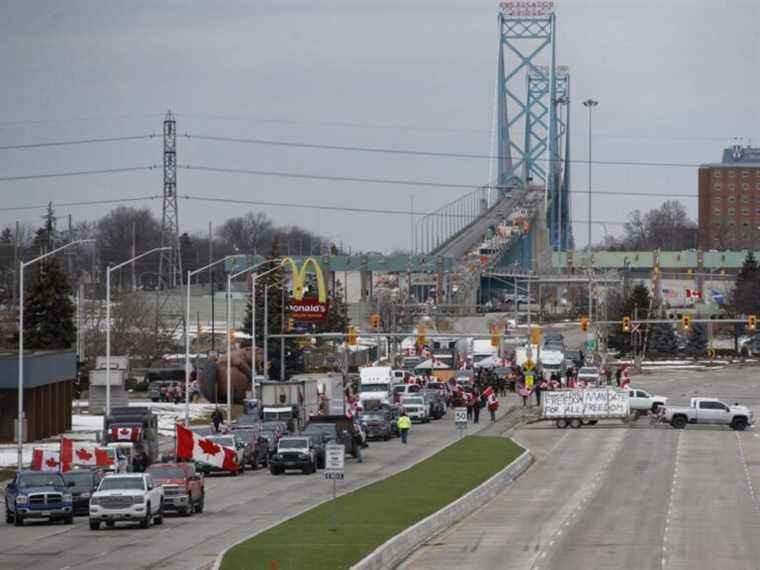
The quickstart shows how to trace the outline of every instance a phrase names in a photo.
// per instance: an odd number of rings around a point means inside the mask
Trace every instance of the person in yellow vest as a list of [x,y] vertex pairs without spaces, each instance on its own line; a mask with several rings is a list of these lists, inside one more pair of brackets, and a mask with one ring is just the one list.
[[412,423],[410,418],[403,411],[397,421],[397,426],[400,432],[401,440],[403,444],[407,444],[408,432],[410,431]]

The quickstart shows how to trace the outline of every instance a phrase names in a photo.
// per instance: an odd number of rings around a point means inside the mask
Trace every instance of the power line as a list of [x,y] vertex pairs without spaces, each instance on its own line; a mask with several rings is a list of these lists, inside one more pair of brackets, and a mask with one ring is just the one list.
[[146,135],[112,137],[108,137],[70,140],[45,142],[34,143],[13,145],[6,145],[0,146],[0,150],[16,150],[42,148],[49,147],[103,143],[107,143],[121,141],[144,140],[153,138],[158,136],[154,133]]
[[[482,184],[449,183],[432,181],[362,177],[323,175],[282,171],[257,170],[253,169],[239,169],[186,164],[177,166],[182,169],[222,173],[243,174],[257,176],[265,176],[300,179],[323,180],[331,181],[365,183],[392,185],[424,187],[462,189],[475,189],[490,186]],[[610,191],[592,190],[591,194],[606,195],[639,196],[656,197],[679,197],[698,198],[697,194],[676,193],[672,192],[662,193],[655,193],[620,191]],[[588,194],[588,190],[571,190],[570,193],[583,195]],[[491,186],[495,188],[510,189],[498,186]]]
[[39,179],[63,177],[85,176],[87,175],[110,174],[151,170],[156,168],[156,165],[149,165],[147,166],[141,166],[118,168],[91,170],[72,171],[53,173],[46,173],[16,176],[0,177],[0,182],[6,182]]
[[[298,126],[333,127],[353,128],[358,129],[434,132],[477,133],[491,133],[490,129],[486,129],[459,127],[447,127],[401,124],[366,123],[346,121],[309,121],[280,118],[199,113],[177,113],[177,116],[225,121],[242,121],[254,123],[279,124]],[[622,139],[664,140],[707,142],[724,142],[733,140],[737,136],[682,136],[660,135],[641,135],[598,132],[594,134],[594,138]],[[573,134],[579,137],[587,138],[587,131],[575,130]],[[755,139],[760,137],[750,136],[749,139]]]
[[[103,200],[96,200],[72,202],[51,202],[52,206],[59,208],[66,207],[89,206],[141,201],[158,199],[160,196],[155,195],[151,196],[129,197],[124,198]],[[14,211],[47,209],[48,204],[43,205],[30,205],[10,207],[0,207],[1,212]]]
[[[270,207],[279,207],[352,213],[359,213],[376,214],[423,217],[468,218],[472,217],[465,214],[446,214],[435,211],[431,212],[425,212],[402,210],[379,208],[365,208],[296,203],[266,201],[190,195],[180,195],[179,197],[187,200],[223,204],[252,205]],[[593,220],[592,223],[597,224],[623,225],[625,222],[599,220]],[[588,224],[587,220],[572,220],[572,223],[579,223]]]
[[[317,143],[308,143],[296,141],[284,141],[268,139],[227,137],[208,135],[197,135],[185,132],[184,138],[220,142],[224,142],[312,149],[374,153],[398,155],[425,156],[430,157],[500,160],[506,157],[498,155],[475,153],[447,152],[426,151],[413,149],[396,149],[380,147],[373,147],[350,145],[333,145]],[[634,161],[617,161],[591,160],[592,164],[600,165],[694,168],[701,164],[689,163],[677,163]],[[570,159],[570,163],[588,164],[588,160],[576,159]],[[547,162],[549,158],[541,158],[540,162]],[[557,162],[569,162],[562,159],[557,159]]]

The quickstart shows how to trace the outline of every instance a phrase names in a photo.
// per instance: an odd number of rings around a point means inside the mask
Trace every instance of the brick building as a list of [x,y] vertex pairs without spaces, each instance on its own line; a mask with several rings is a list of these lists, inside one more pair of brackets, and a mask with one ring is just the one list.
[[702,250],[741,249],[755,250],[760,242],[760,148],[736,145],[723,150],[722,162],[701,165],[698,174],[699,202],[699,245]]

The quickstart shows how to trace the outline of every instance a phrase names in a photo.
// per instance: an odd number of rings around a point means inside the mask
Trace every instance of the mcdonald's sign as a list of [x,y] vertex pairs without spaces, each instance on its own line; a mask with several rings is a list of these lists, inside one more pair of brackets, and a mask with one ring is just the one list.
[[[283,265],[289,266],[292,274],[293,290],[293,295],[290,300],[289,305],[290,317],[296,320],[323,320],[327,315],[329,307],[327,296],[327,288],[321,267],[315,259],[310,257],[305,260],[300,268],[292,258],[286,256],[283,260]],[[315,275],[317,284],[317,297],[304,297],[305,282],[309,265],[311,266]]]

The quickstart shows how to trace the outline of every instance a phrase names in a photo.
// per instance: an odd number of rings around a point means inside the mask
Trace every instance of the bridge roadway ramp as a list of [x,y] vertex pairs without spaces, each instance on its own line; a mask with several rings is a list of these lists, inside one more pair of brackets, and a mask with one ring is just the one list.
[[521,205],[526,194],[524,190],[515,190],[502,198],[493,206],[468,226],[431,251],[430,254],[436,256],[447,256],[461,258],[483,241],[487,228],[491,225],[497,225],[507,217],[511,211]]

